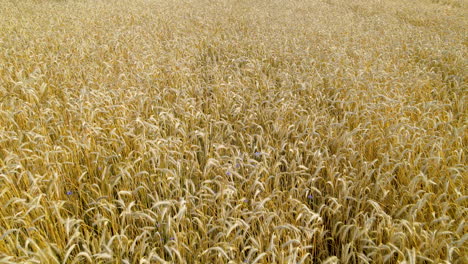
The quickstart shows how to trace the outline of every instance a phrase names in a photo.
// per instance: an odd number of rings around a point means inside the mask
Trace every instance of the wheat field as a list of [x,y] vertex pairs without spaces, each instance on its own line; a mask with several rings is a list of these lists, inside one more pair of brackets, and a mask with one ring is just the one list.
[[23,0],[0,0],[0,263],[409,263],[468,263],[467,124],[467,92],[468,0],[83,0],[79,1]]

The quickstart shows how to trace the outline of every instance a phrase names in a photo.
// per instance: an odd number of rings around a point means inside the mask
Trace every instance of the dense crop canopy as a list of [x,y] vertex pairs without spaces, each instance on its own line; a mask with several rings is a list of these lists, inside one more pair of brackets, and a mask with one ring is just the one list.
[[0,209],[0,263],[420,263],[467,263],[467,117],[467,1],[461,0],[150,0],[14,1],[0,0]]

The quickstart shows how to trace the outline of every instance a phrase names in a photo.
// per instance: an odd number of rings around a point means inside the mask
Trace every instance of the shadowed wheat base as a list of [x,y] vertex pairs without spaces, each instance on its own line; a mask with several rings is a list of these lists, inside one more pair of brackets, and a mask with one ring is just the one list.
[[467,263],[467,120],[467,0],[291,0],[212,0],[14,1],[0,0],[0,223],[0,263],[404,263]]

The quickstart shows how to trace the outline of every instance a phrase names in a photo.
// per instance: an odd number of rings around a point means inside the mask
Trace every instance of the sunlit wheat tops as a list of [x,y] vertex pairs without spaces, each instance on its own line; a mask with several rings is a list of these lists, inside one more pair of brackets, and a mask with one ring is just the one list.
[[467,126],[467,54],[468,2],[464,0],[209,0],[146,0],[14,1],[0,0],[0,207],[0,263],[408,263],[468,263]]

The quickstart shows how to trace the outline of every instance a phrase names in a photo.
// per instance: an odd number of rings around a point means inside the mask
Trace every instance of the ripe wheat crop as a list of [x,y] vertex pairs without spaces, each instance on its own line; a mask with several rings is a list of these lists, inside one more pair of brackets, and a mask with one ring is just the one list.
[[398,263],[468,263],[467,124],[467,88],[468,2],[464,0],[83,0],[0,0],[0,263]]

